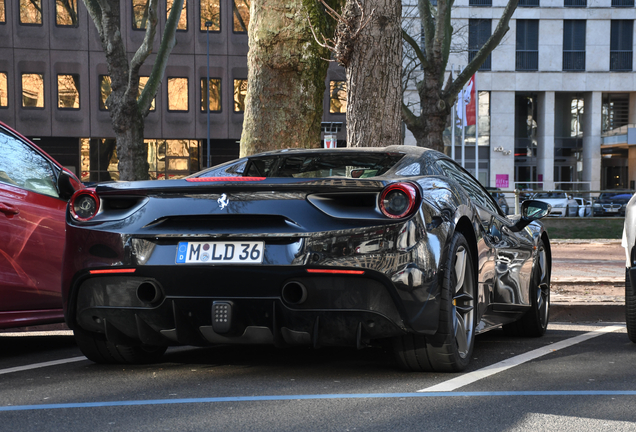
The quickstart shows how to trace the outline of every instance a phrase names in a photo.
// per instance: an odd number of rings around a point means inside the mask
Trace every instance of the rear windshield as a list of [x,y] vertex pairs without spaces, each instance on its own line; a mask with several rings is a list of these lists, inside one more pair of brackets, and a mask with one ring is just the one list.
[[248,161],[244,176],[267,177],[321,178],[334,177],[359,178],[368,178],[382,175],[398,163],[405,155],[392,153],[351,154],[341,153],[337,154],[331,153],[323,154],[295,155],[276,155],[252,158]]

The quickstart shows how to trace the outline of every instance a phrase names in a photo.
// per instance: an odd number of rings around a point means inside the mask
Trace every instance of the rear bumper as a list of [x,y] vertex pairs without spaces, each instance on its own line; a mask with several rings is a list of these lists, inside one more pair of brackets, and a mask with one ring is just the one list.
[[[142,343],[152,345],[203,345],[219,343],[331,346],[365,346],[372,340],[395,336],[410,331],[403,317],[406,313],[392,283],[376,272],[368,271],[362,276],[338,275],[308,275],[304,269],[279,267],[271,268],[222,268],[198,266],[185,269],[143,267],[132,276],[85,276],[76,283],[76,299],[72,323],[82,330],[105,335],[112,342],[128,345]],[[215,322],[215,304],[226,308],[226,323]],[[305,296],[296,296],[283,288],[290,282],[303,288]]]

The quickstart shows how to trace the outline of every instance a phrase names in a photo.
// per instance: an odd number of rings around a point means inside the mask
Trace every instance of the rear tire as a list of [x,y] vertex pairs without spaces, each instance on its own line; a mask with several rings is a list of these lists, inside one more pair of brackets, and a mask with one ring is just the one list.
[[531,308],[517,321],[503,326],[504,331],[508,336],[539,337],[546,333],[549,320],[550,294],[550,271],[546,249],[542,241],[539,240],[537,257],[533,267],[533,271],[530,286],[529,294],[531,298]]
[[137,346],[127,346],[117,345],[106,340],[81,331],[74,331],[75,340],[82,353],[90,360],[96,363],[109,364],[143,364],[156,362],[165,352],[168,347],[143,345]]
[[455,372],[465,369],[473,352],[476,314],[475,309],[476,287],[472,255],[467,241],[461,233],[456,232],[451,240],[450,253],[446,260],[444,275],[441,291],[439,323],[437,333],[429,337],[411,334],[394,338],[394,351],[398,365],[405,370],[416,371]]
[[626,269],[625,290],[625,301],[626,321],[627,333],[629,338],[632,342],[636,343],[636,295],[633,295],[632,292],[630,278],[628,271]]

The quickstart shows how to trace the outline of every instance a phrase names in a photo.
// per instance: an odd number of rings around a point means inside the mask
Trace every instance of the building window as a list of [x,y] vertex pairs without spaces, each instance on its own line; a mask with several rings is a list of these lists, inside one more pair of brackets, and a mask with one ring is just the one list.
[[537,94],[527,94],[517,93],[515,96],[515,158],[520,157],[525,158],[536,157],[538,122],[537,124],[538,114]]
[[41,0],[20,0],[20,24],[33,25],[42,25],[42,5]]
[[586,20],[563,20],[563,71],[585,71],[585,59],[586,37]]
[[56,0],[56,25],[60,26],[77,27],[78,25],[77,0]]
[[99,91],[100,95],[99,102],[99,110],[109,110],[106,102],[112,91],[111,86],[111,80],[110,76],[106,75],[100,75],[99,80],[99,87],[100,85]]
[[[492,25],[490,19],[469,19],[469,44],[468,61],[471,62],[477,54],[479,50],[487,41],[491,35],[491,29]],[[489,55],[479,69],[480,70],[487,71],[491,71],[491,55]]]
[[[177,31],[187,31],[188,27],[187,26],[187,6],[188,0],[184,0],[182,10],[177,27]],[[167,0],[167,13],[166,17],[168,17],[172,8],[174,0]]]
[[2,24],[6,23],[5,4],[5,0],[0,0],[0,24]]
[[181,178],[199,170],[198,154],[199,152],[198,141],[181,139],[182,140],[144,140],[148,147],[148,154],[149,172],[150,178],[154,180],[173,179]]
[[236,33],[247,33],[249,27],[250,15],[250,0],[233,0],[233,31]]
[[[139,77],[138,98],[140,97],[142,92],[146,85],[149,78],[148,76],[141,76]],[[150,106],[149,111],[155,111],[156,109],[155,103],[157,98],[153,98],[153,99]]]
[[539,0],[519,0],[518,6],[523,7],[538,7],[541,5],[540,4]]
[[58,108],[63,109],[80,109],[79,88],[79,75],[73,74],[71,75],[57,75],[58,104]]
[[145,30],[147,25],[148,17],[148,12],[149,4],[150,0],[132,0],[132,12],[133,10],[132,19],[132,26],[134,30]]
[[605,133],[620,128],[629,124],[629,93],[604,93],[602,99],[602,132]]
[[612,0],[611,5],[613,7],[633,7],[635,4],[634,0]]
[[44,108],[44,80],[42,74],[22,74],[22,107],[27,108]]
[[245,112],[245,99],[247,91],[247,79],[234,79],[234,112]]
[[0,108],[4,108],[8,107],[8,78],[6,73],[2,72],[0,72]]
[[347,100],[346,81],[330,81],[330,98],[329,96],[330,105],[329,112],[332,114],[346,114]]
[[516,20],[516,71],[538,71],[538,44],[539,20]]
[[492,0],[469,0],[469,6],[492,6]]
[[610,54],[610,71],[632,71],[633,47],[633,20],[611,20],[611,27]]
[[587,0],[564,0],[564,7],[586,7],[587,5]]
[[189,87],[188,78],[168,78],[168,111],[188,112],[188,91]]
[[206,112],[206,108],[205,101],[208,94],[208,88],[209,90],[209,108],[210,112],[219,112],[222,110],[221,105],[221,78],[210,78],[209,85],[206,89],[206,78],[201,79],[201,80],[201,102],[200,106],[201,112]]
[[209,31],[216,32],[220,31],[221,27],[220,20],[220,0],[200,0],[200,31],[207,31],[207,29],[205,25],[207,21],[211,23]]

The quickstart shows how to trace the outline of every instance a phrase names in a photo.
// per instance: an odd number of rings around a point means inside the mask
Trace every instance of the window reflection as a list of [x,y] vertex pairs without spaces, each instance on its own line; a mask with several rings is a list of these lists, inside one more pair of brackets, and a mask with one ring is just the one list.
[[234,79],[234,112],[245,112],[245,100],[247,89],[247,79]]
[[339,114],[346,114],[347,102],[346,81],[330,81],[330,113]]
[[22,74],[22,106],[26,108],[44,108],[44,83],[42,74]]
[[[177,27],[177,31],[187,31],[187,4],[188,0],[184,0],[182,10]],[[166,17],[168,17],[172,8],[172,7],[174,0],[167,0],[167,13]]]
[[10,184],[15,186],[42,194],[59,197],[55,186],[56,182],[56,174],[50,163],[43,157],[34,150],[18,139],[0,132],[0,148],[2,148],[2,158],[0,158],[0,182]]
[[[140,76],[139,81],[139,85],[138,98],[140,97],[143,90],[149,78],[148,76]],[[155,111],[156,107],[155,108],[156,97],[152,100],[149,111]]]
[[74,75],[57,75],[58,95],[58,108],[65,109],[79,109],[80,105],[79,96],[79,75],[74,74]]
[[7,107],[8,105],[8,81],[7,74],[5,73],[0,73],[0,107]]
[[42,7],[41,0],[20,0],[20,24],[42,24]]
[[5,11],[5,0],[0,0],[0,23],[4,23],[6,22]]
[[205,23],[209,21],[212,23],[208,31],[220,31],[220,0],[200,0],[200,30],[206,31]]
[[[209,110],[212,112],[217,112],[221,111],[221,79],[217,78],[210,78],[209,87]],[[201,112],[206,112],[205,101],[207,94],[207,90],[205,84],[206,80],[205,78],[201,80],[201,102],[200,106]]]
[[168,111],[188,111],[188,78],[168,78]]
[[96,139],[80,138],[81,148],[81,182],[99,182],[117,180],[119,179],[118,164],[118,159],[116,149],[116,139]]
[[233,31],[239,33],[247,33],[249,27],[250,15],[250,0],[233,0]]
[[132,0],[133,21],[132,25],[134,30],[145,30],[147,24],[148,18],[148,14],[149,0]]
[[[145,140],[148,150],[149,175],[151,179],[166,179],[181,178],[200,170],[199,163],[199,144],[197,140]],[[119,179],[118,162],[115,139],[95,139],[83,138],[80,140],[81,146],[81,181],[86,182],[101,182]]]
[[100,75],[99,80],[100,87],[99,110],[109,110],[106,102],[112,91],[111,86],[111,80],[110,76],[106,75]]
[[77,4],[77,0],[56,0],[56,24],[59,26],[68,26],[75,27],[78,25]]
[[199,170],[198,163],[198,142],[195,140],[146,140],[148,147],[148,152],[149,174],[151,179],[170,179],[181,178]]

